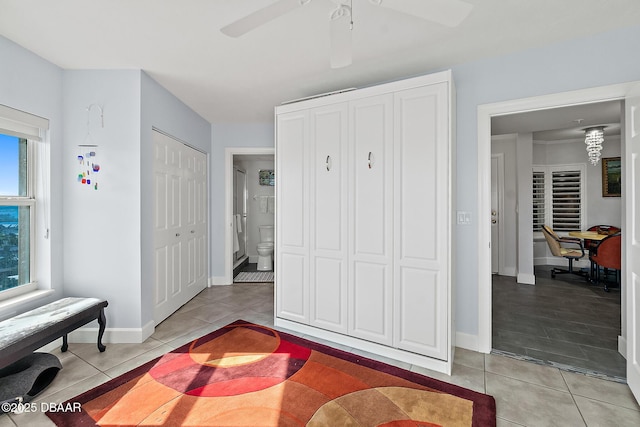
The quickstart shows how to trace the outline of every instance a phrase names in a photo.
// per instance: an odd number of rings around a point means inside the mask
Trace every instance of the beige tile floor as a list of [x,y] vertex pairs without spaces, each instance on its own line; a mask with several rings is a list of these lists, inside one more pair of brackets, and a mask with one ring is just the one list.
[[[457,348],[451,377],[432,371],[347,348],[351,351],[468,388],[493,395],[497,403],[498,426],[616,426],[640,426],[640,408],[626,385],[585,376],[495,355],[488,355]],[[105,353],[99,353],[94,344],[71,344],[68,352],[63,354],[57,349],[51,351],[61,359],[63,368],[54,381],[35,401],[38,405],[62,402],[211,331],[238,319],[242,319],[269,326],[273,326],[273,286],[268,284],[236,284],[232,286],[207,288],[187,304],[158,326],[154,334],[142,344],[109,344]],[[31,413],[0,415],[0,427],[17,426],[33,427],[53,425],[43,413]]]

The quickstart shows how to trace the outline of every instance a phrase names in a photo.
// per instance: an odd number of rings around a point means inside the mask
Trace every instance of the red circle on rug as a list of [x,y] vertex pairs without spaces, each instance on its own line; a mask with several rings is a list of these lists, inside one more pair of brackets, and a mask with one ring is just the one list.
[[[180,353],[174,352],[166,354],[148,373],[161,384],[191,396],[210,397],[231,396],[263,390],[283,382],[301,369],[309,358],[311,350],[281,339],[277,331],[257,325],[234,325],[223,329],[223,334],[208,335],[192,342],[187,352]],[[227,347],[227,338],[233,335],[241,335],[241,339],[234,341],[235,346]],[[265,350],[264,335],[271,336],[270,347]]]

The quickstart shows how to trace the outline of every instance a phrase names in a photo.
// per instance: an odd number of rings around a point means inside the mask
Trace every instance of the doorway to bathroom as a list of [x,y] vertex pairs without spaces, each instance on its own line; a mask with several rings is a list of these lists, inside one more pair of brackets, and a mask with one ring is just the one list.
[[250,282],[263,283],[273,282],[274,273],[273,242],[275,219],[275,203],[274,148],[237,148],[233,147],[226,150],[227,205],[226,261],[226,283]]

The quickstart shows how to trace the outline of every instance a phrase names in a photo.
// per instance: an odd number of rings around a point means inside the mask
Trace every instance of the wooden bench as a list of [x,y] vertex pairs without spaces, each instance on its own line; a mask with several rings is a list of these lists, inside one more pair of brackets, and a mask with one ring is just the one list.
[[98,321],[99,327],[97,345],[100,352],[105,351],[106,347],[101,343],[106,324],[104,308],[108,305],[107,301],[94,298],[69,298],[62,299],[0,322],[0,369],[30,354],[39,348],[63,336],[62,353],[68,350],[67,334],[80,327],[94,320]]

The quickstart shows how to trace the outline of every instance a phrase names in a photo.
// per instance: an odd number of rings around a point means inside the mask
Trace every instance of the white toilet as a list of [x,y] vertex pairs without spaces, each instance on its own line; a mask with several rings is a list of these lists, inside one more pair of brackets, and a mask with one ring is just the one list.
[[274,225],[259,225],[260,242],[257,246],[258,257],[257,268],[260,271],[272,271],[273,269],[274,236]]

